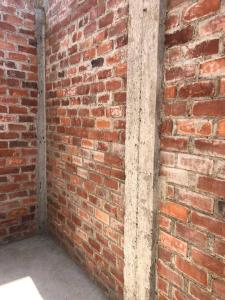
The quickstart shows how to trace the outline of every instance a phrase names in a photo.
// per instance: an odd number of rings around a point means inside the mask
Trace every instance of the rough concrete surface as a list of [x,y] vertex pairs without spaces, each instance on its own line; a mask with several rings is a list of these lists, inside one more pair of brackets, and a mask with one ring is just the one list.
[[46,108],[46,104],[45,93],[46,95],[45,86],[45,13],[43,9],[38,8],[35,9],[36,27],[37,50],[38,70],[38,101],[37,124],[37,142],[38,150],[37,173],[37,190],[39,207],[38,212],[38,224],[41,231],[45,230],[46,225],[47,213],[47,194],[46,171]]
[[103,293],[69,257],[51,238],[47,236],[41,235],[0,247],[0,299],[9,300],[19,299],[28,300],[100,300],[106,299]]
[[155,299],[155,278],[154,274],[155,258],[155,233],[157,228],[155,219],[156,211],[158,187],[157,181],[158,175],[158,157],[159,153],[158,130],[159,117],[158,110],[162,80],[162,57],[161,52],[164,47],[163,36],[160,31],[165,9],[163,3],[157,0],[137,0],[129,2],[129,29],[128,68],[127,102],[126,145],[126,174],[125,197],[125,226],[124,247],[125,259],[124,282],[125,288],[124,296],[125,300],[144,299]]

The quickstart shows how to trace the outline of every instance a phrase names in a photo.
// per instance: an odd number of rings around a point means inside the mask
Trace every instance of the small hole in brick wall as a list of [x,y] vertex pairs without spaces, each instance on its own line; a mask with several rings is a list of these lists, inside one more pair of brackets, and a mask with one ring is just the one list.
[[225,220],[225,199],[223,200],[219,200],[218,203],[218,214],[224,218]]

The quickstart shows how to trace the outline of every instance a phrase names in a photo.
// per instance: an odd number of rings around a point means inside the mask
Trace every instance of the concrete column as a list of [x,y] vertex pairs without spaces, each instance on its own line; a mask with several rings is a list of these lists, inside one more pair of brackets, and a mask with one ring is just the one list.
[[45,229],[47,216],[47,198],[46,175],[46,118],[45,95],[45,13],[43,8],[37,8],[35,9],[36,25],[37,53],[38,67],[38,101],[37,124],[37,143],[38,149],[37,172],[37,184],[38,206],[38,222],[39,228],[42,232]]
[[125,238],[124,242],[125,264],[125,285],[124,300],[142,300],[155,298],[155,269],[156,235],[157,231],[156,220],[156,211],[158,192],[158,170],[159,142],[158,134],[159,120],[159,104],[161,96],[162,72],[164,41],[163,27],[166,0],[129,0],[129,7],[128,80],[127,117],[126,142],[126,174],[125,197]]

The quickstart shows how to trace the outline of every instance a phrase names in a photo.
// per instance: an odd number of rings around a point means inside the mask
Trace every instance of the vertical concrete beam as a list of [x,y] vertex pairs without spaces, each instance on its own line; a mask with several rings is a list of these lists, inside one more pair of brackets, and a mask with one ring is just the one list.
[[163,28],[166,0],[129,0],[129,33],[128,56],[128,88],[127,111],[126,148],[126,174],[125,197],[125,240],[124,238],[125,268],[124,273],[125,283],[124,300],[142,300],[155,298],[155,270],[156,234],[157,227],[155,222],[156,212],[158,184],[157,185],[158,171],[159,140],[158,136],[159,112],[158,108],[161,94],[163,53],[164,45],[164,35]]
[[36,24],[37,54],[38,66],[38,101],[37,124],[37,143],[38,149],[37,172],[37,184],[38,206],[38,222],[39,228],[42,232],[45,229],[47,216],[47,198],[46,175],[46,119],[45,96],[45,13],[43,8],[37,7],[35,10]]

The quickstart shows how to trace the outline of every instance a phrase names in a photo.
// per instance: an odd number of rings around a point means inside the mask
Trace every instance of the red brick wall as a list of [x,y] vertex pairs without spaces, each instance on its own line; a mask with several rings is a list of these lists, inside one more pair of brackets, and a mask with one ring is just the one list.
[[35,217],[37,200],[36,195],[35,169],[36,159],[36,127],[35,122],[37,102],[37,75],[36,52],[36,44],[34,30],[34,12],[33,7],[26,4],[26,1],[18,0],[3,0],[0,4],[0,241],[5,242],[9,240],[26,236],[34,232],[36,228]]
[[48,221],[50,229],[98,281],[102,283],[107,289],[112,290],[121,296],[123,283],[123,227],[124,207],[123,203],[124,187],[124,157],[125,123],[127,35],[127,4],[125,0],[105,0],[61,1],[50,1],[47,16],[46,60],[47,64],[47,148],[48,196]]
[[225,103],[224,99],[225,91],[225,82],[223,78],[225,71],[224,44],[225,20],[225,8],[221,0],[201,0],[197,1],[179,0],[169,0],[166,27],[165,76],[165,94],[162,109],[161,148],[161,176],[163,187],[162,200],[160,204],[159,226],[158,293],[158,299],[201,299],[225,299],[225,222],[224,218],[225,196]]

